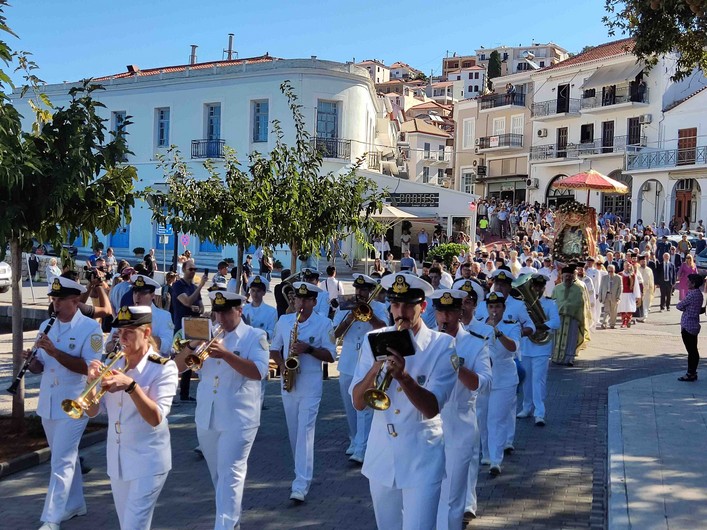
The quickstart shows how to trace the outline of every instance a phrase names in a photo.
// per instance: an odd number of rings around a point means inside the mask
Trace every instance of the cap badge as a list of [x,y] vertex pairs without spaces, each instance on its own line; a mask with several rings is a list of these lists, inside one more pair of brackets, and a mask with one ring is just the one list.
[[304,285],[300,285],[300,286],[298,289],[298,294],[303,295],[304,295],[308,294],[308,290],[306,286]]
[[61,284],[58,278],[55,278],[52,284],[51,290],[56,292],[61,291]]
[[365,284],[365,281],[363,277],[359,276],[356,280],[355,282],[357,285],[361,285]]
[[214,305],[221,306],[225,305],[226,303],[226,299],[221,292],[217,292],[214,299]]
[[409,289],[409,284],[405,281],[405,277],[402,275],[398,275],[396,278],[394,283],[392,287],[392,291],[397,294],[402,294],[406,293]]
[[131,320],[131,313],[128,307],[126,306],[122,306],[117,315],[117,316],[118,321],[127,321]]
[[451,305],[455,302],[452,296],[449,292],[445,292],[442,296],[439,302],[443,305]]
[[473,288],[470,281],[466,280],[460,287],[460,290],[470,293],[473,291]]
[[488,295],[488,297],[487,302],[494,303],[492,302],[497,302],[501,299],[500,298],[495,292],[493,292]]
[[145,282],[143,278],[140,276],[135,280],[134,285],[136,287],[143,287],[145,286]]
[[505,273],[505,272],[501,272],[497,275],[497,279],[504,280],[508,279]]
[[256,276],[253,280],[252,283],[255,284],[262,284],[262,280],[261,280],[260,276]]

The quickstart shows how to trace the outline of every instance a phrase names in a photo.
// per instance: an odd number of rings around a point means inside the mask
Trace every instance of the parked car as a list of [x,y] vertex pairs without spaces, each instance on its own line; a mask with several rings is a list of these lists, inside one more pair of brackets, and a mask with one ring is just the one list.
[[7,263],[3,261],[0,264],[0,293],[5,293],[10,289],[12,277],[11,266]]
[[707,247],[701,253],[695,256],[696,267],[698,271],[701,275],[707,275]]
[[[32,251],[37,254],[40,255],[59,256],[59,254],[54,248],[53,244],[46,242],[41,244],[36,240],[32,240]],[[69,255],[73,258],[78,254],[78,248],[72,245],[67,244],[63,244],[62,247],[68,251]]]
[[[694,231],[685,232],[688,236],[688,241],[690,244],[692,249],[691,253],[694,254],[694,250],[696,247],[698,239],[698,233]],[[672,235],[668,236],[668,240],[672,246],[677,247],[678,242],[682,240],[682,233],[677,235]]]

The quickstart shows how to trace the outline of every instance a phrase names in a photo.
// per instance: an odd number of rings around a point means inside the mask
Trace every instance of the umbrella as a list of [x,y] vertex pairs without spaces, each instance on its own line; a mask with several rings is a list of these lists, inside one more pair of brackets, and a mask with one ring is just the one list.
[[371,214],[371,218],[375,219],[387,225],[391,226],[405,219],[416,219],[419,217],[414,214],[410,213],[388,204],[384,204],[381,211]]
[[[629,193],[629,188],[624,184],[606,176],[594,170],[583,172],[560,179],[553,183],[552,187],[559,189],[582,190],[593,190],[613,194],[625,194]],[[587,199],[587,205],[589,200],[589,193]]]

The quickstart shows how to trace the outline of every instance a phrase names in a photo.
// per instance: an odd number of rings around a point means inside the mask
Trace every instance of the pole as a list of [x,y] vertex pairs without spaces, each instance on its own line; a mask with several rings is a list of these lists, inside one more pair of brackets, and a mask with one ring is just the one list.
[[29,256],[26,256],[27,265],[28,277],[29,279],[31,292],[33,300],[33,303],[36,303],[36,301],[33,288],[33,280],[32,275],[29,264]]
[[168,238],[168,236],[164,235],[166,236],[162,236],[163,252],[163,271],[167,272],[166,271],[166,245]]

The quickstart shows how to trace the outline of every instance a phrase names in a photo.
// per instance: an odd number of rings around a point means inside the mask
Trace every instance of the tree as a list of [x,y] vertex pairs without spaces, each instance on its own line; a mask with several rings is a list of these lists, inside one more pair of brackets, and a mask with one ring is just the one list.
[[660,55],[677,52],[678,58],[672,80],[682,80],[696,68],[707,71],[707,0],[605,0],[605,8],[608,13],[602,20],[609,29],[609,34],[613,36],[618,32],[631,36],[634,40],[632,52],[650,67],[655,66]]
[[502,66],[501,57],[498,51],[494,49],[491,53],[489,57],[488,70],[488,78],[493,79],[502,75]]
[[[22,315],[22,295],[21,286],[22,250],[30,247],[33,239],[50,242],[57,248],[70,237],[80,236],[86,241],[98,230],[108,234],[119,228],[122,216],[129,218],[129,208],[133,205],[132,185],[137,176],[134,168],[118,164],[128,152],[124,131],[119,131],[107,142],[105,127],[96,110],[103,106],[92,98],[92,93],[101,88],[87,81],[70,90],[71,101],[67,108],[52,109],[45,95],[41,93],[40,81],[30,72],[37,67],[22,53],[14,54],[7,42],[0,40],[0,56],[7,66],[15,57],[26,72],[25,78],[38,97],[29,105],[36,114],[32,132],[22,131],[20,113],[13,105],[4,87],[0,88],[0,212],[0,258],[4,257],[9,242],[12,261],[12,311],[15,316]],[[12,318],[13,348],[13,366],[16,374],[22,364],[22,318]],[[14,429],[22,430],[24,421],[24,396],[22,386],[13,400]],[[0,29],[11,35],[4,14],[5,0],[0,0]],[[0,69],[0,78],[5,85],[13,86],[8,75]]]

